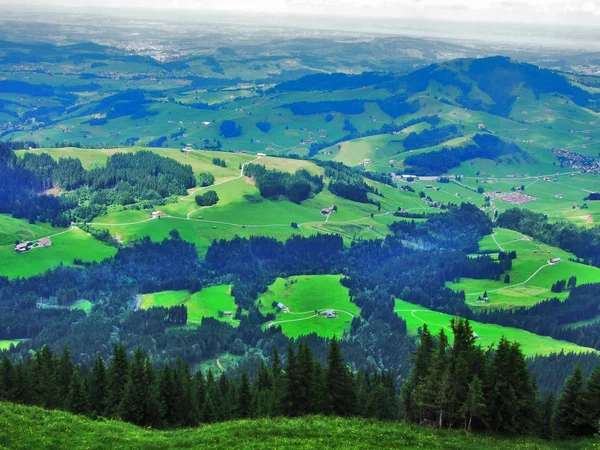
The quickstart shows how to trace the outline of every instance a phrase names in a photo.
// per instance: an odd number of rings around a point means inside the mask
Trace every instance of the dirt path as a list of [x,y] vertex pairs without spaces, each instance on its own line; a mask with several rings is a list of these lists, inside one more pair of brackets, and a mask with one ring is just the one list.
[[[199,188],[193,191],[186,196],[180,198],[180,200],[184,200],[189,198],[198,192],[211,188],[225,184],[243,177],[244,168],[248,165],[253,163],[261,159],[263,157],[257,157],[257,158],[242,165],[240,171],[240,175],[237,177],[231,178],[212,185]],[[188,218],[189,220],[189,213]]]
[[495,232],[492,234],[492,238],[495,243],[499,248],[503,253],[505,251],[503,247],[498,243],[495,237],[496,233]]
[[[64,231],[51,235],[34,239],[32,240],[37,240],[35,241],[45,238],[52,238],[72,231],[78,227],[72,226],[70,228]],[[1,245],[0,248],[7,247],[13,247],[16,245],[12,244],[7,244],[5,245]]]
[[[282,320],[276,321],[272,321],[268,323],[267,328],[269,328],[274,325],[278,324],[294,322],[312,319],[316,317],[320,317],[320,312],[329,310],[330,309],[324,308],[317,313],[307,317],[296,319]],[[332,309],[332,311],[340,313],[345,313],[353,318],[357,316],[347,311],[343,310],[336,309]],[[314,311],[308,311],[306,312],[299,312],[295,313],[291,312],[285,314],[306,314]]]
[[[491,290],[487,290],[488,293],[496,292],[517,287],[526,284],[537,275],[540,271],[546,267],[554,265],[555,264],[547,263],[536,270],[529,278],[522,282],[517,284],[511,285],[504,287]],[[473,293],[465,294],[465,296],[472,296],[479,295],[483,294],[483,292],[479,292],[477,293]],[[472,305],[474,305],[471,303],[467,303]],[[475,306],[479,306],[477,305],[475,304]]]
[[220,358],[217,358],[216,361],[217,365],[219,368],[219,369],[223,370],[223,367],[220,361]]
[[142,300],[142,296],[140,295],[136,295],[134,306],[134,311],[138,311],[140,309]]

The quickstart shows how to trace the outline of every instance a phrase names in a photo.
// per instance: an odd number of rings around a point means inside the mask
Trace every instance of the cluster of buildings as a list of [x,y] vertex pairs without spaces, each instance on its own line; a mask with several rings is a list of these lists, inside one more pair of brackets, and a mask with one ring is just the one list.
[[573,152],[568,149],[554,149],[555,154],[563,167],[568,167],[581,170],[588,173],[600,173],[600,162],[591,157],[586,156]]
[[52,245],[50,238],[46,237],[38,240],[39,241],[33,242],[27,241],[22,243],[16,244],[14,251],[16,253],[24,253],[29,251],[34,248],[38,248],[49,247]]

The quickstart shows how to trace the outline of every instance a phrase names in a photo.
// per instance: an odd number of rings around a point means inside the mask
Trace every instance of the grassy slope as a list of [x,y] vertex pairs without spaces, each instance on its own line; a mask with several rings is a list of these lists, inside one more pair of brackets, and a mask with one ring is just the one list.
[[[257,303],[263,313],[274,312],[276,316],[274,326],[281,326],[284,333],[291,337],[296,337],[314,332],[322,336],[331,337],[335,335],[340,336],[349,329],[353,316],[360,315],[360,309],[350,301],[348,290],[340,284],[341,275],[315,275],[313,276],[298,276],[285,279],[279,278],[269,287],[268,291],[259,297]],[[315,317],[315,310],[323,311],[328,309],[337,310],[338,318],[328,319],[322,316]],[[273,302],[283,303],[290,309],[289,313],[282,312],[276,307],[271,306]]]
[[51,238],[52,243],[51,247],[35,249],[23,254],[14,254],[12,245],[0,247],[0,274],[11,278],[32,276],[46,271],[57,266],[61,263],[65,265],[73,265],[74,258],[79,258],[87,262],[103,260],[116,254],[116,249],[102,243],[78,228],[74,228],[66,233]]
[[22,340],[0,340],[0,350],[4,350],[9,348],[12,345],[16,346]]
[[[504,336],[511,341],[519,342],[523,351],[527,356],[542,355],[561,352],[593,352],[594,350],[564,341],[560,341],[547,337],[534,334],[520,329],[491,324],[485,324],[471,321],[473,331],[481,337],[476,341],[479,346],[486,347],[495,344]],[[426,322],[432,333],[437,334],[443,326],[447,336],[452,337],[450,322],[453,316],[435,311],[401,300],[396,300],[395,310],[407,323],[408,333],[417,336],[419,328]]]
[[[506,284],[502,281],[486,280],[479,280],[464,278],[458,283],[447,283],[448,287],[457,290],[465,290],[467,303],[474,308],[490,307],[495,308],[506,308],[526,306],[531,306],[548,298],[557,297],[563,299],[569,295],[567,291],[557,294],[550,292],[551,285],[560,279],[567,279],[571,276],[576,276],[578,284],[597,282],[600,278],[600,269],[593,267],[569,261],[574,255],[558,248],[552,247],[535,240],[523,240],[524,236],[519,233],[510,230],[497,228],[494,236],[485,236],[480,243],[480,249],[498,251],[499,247],[493,239],[506,251],[517,251],[517,256],[510,271],[510,284]],[[487,290],[491,301],[487,303],[476,302],[476,298]],[[547,265],[549,260],[554,258],[561,258],[563,262],[553,265]],[[544,267],[532,278],[528,280],[540,267]]]
[[117,421],[94,421],[62,412],[45,410],[35,407],[29,407],[0,403],[0,448],[31,449],[37,448],[54,449],[152,449],[185,448],[220,449],[227,448],[250,449],[312,449],[389,448],[466,449],[565,449],[599,448],[597,441],[583,440],[560,442],[548,442],[530,438],[503,438],[474,434],[470,435],[460,431],[443,431],[399,423],[385,423],[368,420],[315,417],[292,419],[263,419],[228,422],[204,426],[194,429],[167,431],[147,430]]
[[210,317],[235,324],[231,317],[225,317],[219,318],[218,311],[230,311],[235,314],[236,306],[234,300],[230,293],[231,289],[231,285],[220,285],[207,287],[198,292],[191,294],[187,291],[167,291],[151,294],[142,295],[141,309],[147,309],[153,307],[169,307],[182,304],[186,304],[188,311],[188,324],[196,324],[200,323],[203,317]]

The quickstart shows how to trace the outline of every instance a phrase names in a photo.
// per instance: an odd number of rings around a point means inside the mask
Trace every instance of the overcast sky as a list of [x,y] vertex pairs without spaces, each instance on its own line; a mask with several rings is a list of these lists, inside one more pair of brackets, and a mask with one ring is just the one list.
[[289,13],[334,15],[418,18],[441,20],[494,21],[505,22],[534,23],[584,23],[589,25],[600,24],[600,0],[20,0],[0,0],[0,4],[31,4],[88,7],[138,7],[168,9],[191,9],[221,11]]

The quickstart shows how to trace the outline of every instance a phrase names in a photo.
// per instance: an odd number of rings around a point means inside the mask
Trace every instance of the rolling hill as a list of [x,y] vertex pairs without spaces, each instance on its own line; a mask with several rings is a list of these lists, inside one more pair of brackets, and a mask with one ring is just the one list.
[[446,430],[442,431],[400,423],[371,421],[357,418],[352,419],[330,418],[317,416],[294,419],[262,419],[235,421],[202,426],[198,428],[167,431],[148,430],[118,421],[103,420],[95,421],[63,412],[46,410],[39,408],[0,403],[0,445],[16,450],[37,448],[108,449],[117,447],[127,449],[201,448],[206,449],[219,449],[226,447],[245,449],[270,449],[280,447],[288,449],[306,449],[318,447],[325,449],[370,448],[409,448],[426,447],[430,449],[494,448],[499,449],[567,449],[594,448],[596,444],[590,440],[555,441],[551,442],[528,438],[504,438]]

